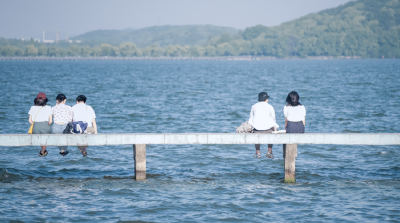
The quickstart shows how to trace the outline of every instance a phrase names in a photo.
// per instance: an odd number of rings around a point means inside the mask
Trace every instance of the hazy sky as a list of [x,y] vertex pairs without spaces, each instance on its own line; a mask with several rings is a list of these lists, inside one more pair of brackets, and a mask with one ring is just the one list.
[[0,0],[0,37],[11,38],[41,38],[42,31],[46,31],[46,39],[55,39],[55,30],[60,29],[60,39],[64,39],[66,34],[70,37],[97,29],[113,29],[140,28],[158,25],[174,25],[207,24],[235,27],[241,29],[259,24],[270,26],[274,26],[299,17],[328,8],[336,7],[351,0],[139,0],[115,0],[111,1],[97,0],[65,0],[61,1],[49,0]]

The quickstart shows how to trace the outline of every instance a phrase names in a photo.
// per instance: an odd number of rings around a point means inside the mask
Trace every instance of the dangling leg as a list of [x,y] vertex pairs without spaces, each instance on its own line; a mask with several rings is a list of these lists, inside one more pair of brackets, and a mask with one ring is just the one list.
[[87,146],[78,146],[78,148],[82,154],[84,158],[87,154]]
[[260,145],[261,144],[255,144],[256,152],[254,156],[254,158],[261,158]]
[[273,144],[268,144],[268,154],[267,152],[266,157],[273,159],[274,159],[273,152],[272,153],[272,148]]
[[42,149],[40,153],[39,154],[40,157],[43,157],[47,155],[48,153],[46,149],[47,146],[40,146]]

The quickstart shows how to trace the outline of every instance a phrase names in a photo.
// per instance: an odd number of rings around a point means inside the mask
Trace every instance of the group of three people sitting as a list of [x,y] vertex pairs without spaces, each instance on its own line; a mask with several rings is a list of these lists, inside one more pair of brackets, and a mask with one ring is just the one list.
[[[249,123],[253,128],[253,133],[258,133],[267,134],[277,130],[279,126],[276,122],[275,115],[275,111],[272,105],[268,104],[269,97],[266,92],[261,92],[258,96],[258,102],[252,106],[250,114]],[[300,98],[297,92],[293,91],[288,94],[286,101],[286,105],[284,106],[285,126],[286,133],[305,133],[305,122],[306,110],[304,105],[300,104],[299,99]],[[273,144],[268,144],[268,151],[266,157],[274,159],[272,148]],[[254,156],[256,158],[261,158],[260,144],[255,144],[256,152]]]
[[[83,95],[79,95],[76,99],[76,104],[72,107],[65,104],[67,97],[63,94],[59,94],[56,98],[57,104],[52,107],[46,105],[48,101],[46,94],[41,92],[37,96],[34,100],[34,106],[32,106],[29,112],[29,123],[33,125],[32,134],[63,134],[69,122],[76,122],[81,121],[87,124],[86,134],[97,134],[96,116],[92,107],[86,104],[86,97]],[[67,146],[59,146],[60,153],[63,157],[68,154]],[[87,155],[87,146],[77,146],[84,157]],[[39,156],[43,157],[47,155],[48,153],[45,146],[41,146],[42,150],[39,152]],[[54,122],[53,126],[50,125]]]

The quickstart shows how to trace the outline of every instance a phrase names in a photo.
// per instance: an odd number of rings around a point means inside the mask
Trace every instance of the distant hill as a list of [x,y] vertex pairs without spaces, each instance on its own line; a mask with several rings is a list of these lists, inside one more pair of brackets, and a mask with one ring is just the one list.
[[297,56],[336,56],[389,57],[400,57],[400,0],[359,0],[352,1],[338,7],[307,15],[298,19],[293,20],[274,27],[268,27],[260,25],[246,28],[241,34],[241,38],[230,38],[226,35],[210,39],[207,44],[208,49],[204,54],[209,55],[244,55],[248,54],[257,55],[265,55],[278,57]]
[[209,25],[196,25],[174,26],[167,25],[165,26],[155,26],[139,29],[111,30],[98,30],[92,31],[76,36],[70,39],[77,40],[82,40],[84,45],[95,46],[105,43],[117,46],[125,42],[131,42],[135,44],[139,47],[145,47],[154,44],[156,44],[162,47],[178,44],[183,46],[186,45],[192,46],[205,44],[210,37],[220,36],[225,33],[232,35],[238,34],[239,30],[230,27],[226,27]]
[[274,27],[268,27],[260,25],[249,27],[242,31],[233,28],[208,25],[169,26],[155,26],[141,29],[111,30],[99,30],[86,33],[71,39],[82,40],[82,43],[62,41],[58,43],[40,43],[33,40],[26,41],[0,38],[0,56],[54,56],[58,57],[67,56],[120,56],[124,57],[137,56],[167,56],[171,57],[188,56],[225,56],[248,55],[267,56],[280,58],[291,57],[306,57],[319,56],[377,58],[383,57],[388,58],[400,58],[400,0],[356,0],[337,7],[310,14]]

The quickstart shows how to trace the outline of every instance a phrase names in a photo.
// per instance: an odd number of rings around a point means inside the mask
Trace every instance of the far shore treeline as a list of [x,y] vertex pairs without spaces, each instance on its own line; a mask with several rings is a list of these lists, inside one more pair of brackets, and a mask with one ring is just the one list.
[[[73,44],[66,41],[61,41],[52,44],[36,42],[32,39],[27,41],[0,38],[0,55],[7,57],[23,56],[34,57],[38,56],[63,57],[67,56],[94,57],[104,56],[117,57],[166,56],[173,57],[188,56],[192,57],[203,56],[234,56],[243,55],[270,56],[279,58],[288,57],[327,56],[359,56],[364,58],[393,57],[400,57],[400,0],[358,0],[349,2],[338,7],[307,15],[298,19],[273,27],[268,27],[260,25],[249,27],[235,34],[223,34],[219,36],[210,37],[202,45],[181,45],[177,44],[161,47],[156,43],[143,47],[139,47],[132,42],[127,41],[119,44],[108,42],[90,46],[84,41],[79,44]],[[177,33],[177,37],[182,38],[182,33]],[[164,38],[175,38],[169,34]],[[192,38],[188,34],[186,38]]]

